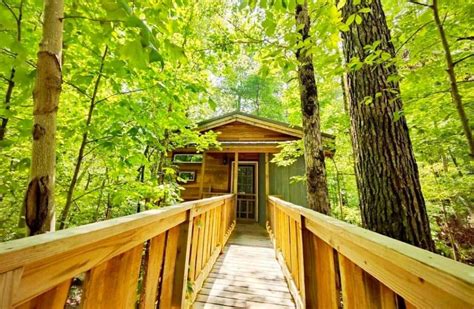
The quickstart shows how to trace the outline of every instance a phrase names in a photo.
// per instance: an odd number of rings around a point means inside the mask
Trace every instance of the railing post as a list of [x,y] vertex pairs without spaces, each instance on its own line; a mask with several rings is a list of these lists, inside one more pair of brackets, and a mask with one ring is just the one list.
[[220,217],[221,223],[221,230],[218,232],[220,233],[219,238],[219,242],[221,246],[221,253],[222,253],[224,249],[224,245],[225,235],[227,231],[228,227],[227,217],[228,199],[225,199],[224,202],[223,206],[222,204],[221,219]]

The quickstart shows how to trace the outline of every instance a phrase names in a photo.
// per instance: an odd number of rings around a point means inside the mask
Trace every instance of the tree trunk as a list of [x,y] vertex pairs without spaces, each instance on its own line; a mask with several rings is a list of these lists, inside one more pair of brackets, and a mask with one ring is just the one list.
[[[350,108],[352,141],[354,151],[356,172],[363,224],[369,229],[396,239],[430,250],[434,250],[434,245],[431,238],[429,222],[419,180],[418,170],[409,136],[406,120],[403,115],[397,120],[394,115],[403,109],[399,93],[399,82],[387,80],[392,75],[396,75],[397,71],[395,65],[384,62],[372,65],[365,65],[357,70],[350,70],[346,76]],[[369,7],[372,12],[361,15],[363,19],[361,23],[353,22],[350,26],[350,30],[342,33],[344,58],[347,64],[353,58],[358,58],[362,61],[369,53],[363,47],[380,40],[379,48],[395,58],[395,51],[380,0],[362,0],[360,5],[353,5],[354,0],[348,0],[342,11],[343,21],[365,7]],[[368,104],[366,98],[371,98]]]
[[449,45],[444,28],[439,15],[438,2],[437,0],[433,0],[432,6],[430,6],[433,11],[435,23],[437,27],[443,47],[445,54],[446,61],[447,65],[447,72],[449,77],[450,83],[451,93],[452,99],[455,105],[461,121],[467,140],[471,157],[474,158],[474,141],[472,133],[466,113],[462,102],[462,98],[459,92],[458,85],[454,68],[455,64],[453,61],[452,56]]
[[38,54],[37,75],[33,93],[34,105],[34,115],[32,161],[31,174],[25,197],[26,222],[29,229],[28,234],[33,235],[55,230],[54,211],[55,213],[54,196],[55,174],[55,149],[56,117],[61,89],[62,78],[61,69],[62,37],[63,25],[62,21],[64,6],[63,0],[45,0],[44,7],[43,33]]
[[72,202],[73,195],[78,178],[82,163],[84,158],[84,154],[85,148],[88,142],[88,135],[89,129],[92,119],[93,112],[96,104],[97,93],[99,88],[105,61],[108,51],[108,46],[106,46],[103,54],[101,59],[100,66],[97,78],[94,87],[93,93],[90,102],[88,114],[85,127],[78,154],[76,161],[75,167],[71,181],[69,186],[65,205],[61,214],[60,223],[59,229],[64,229],[66,226],[66,222]]
[[[296,57],[298,61],[298,74],[300,93],[303,127],[304,155],[306,167],[306,182],[308,207],[324,214],[329,214],[330,210],[327,185],[321,132],[320,127],[319,102],[318,103],[317,91],[311,54],[309,54],[305,48],[298,48],[296,52]],[[298,4],[296,7],[296,24],[300,35],[298,44],[310,39],[310,19],[308,12],[307,1],[302,5]]]

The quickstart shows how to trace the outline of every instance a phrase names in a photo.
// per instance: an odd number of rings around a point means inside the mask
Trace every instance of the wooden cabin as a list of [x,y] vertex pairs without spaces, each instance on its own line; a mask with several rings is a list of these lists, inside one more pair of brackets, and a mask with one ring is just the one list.
[[[173,152],[173,162],[178,168],[179,176],[188,180],[183,185],[182,198],[187,201],[237,192],[237,219],[255,221],[263,225],[265,221],[265,210],[266,196],[276,194],[293,203],[305,206],[307,202],[304,183],[291,183],[291,177],[304,175],[304,158],[299,158],[293,165],[286,167],[280,167],[270,162],[274,153],[280,152],[279,143],[298,140],[303,136],[302,128],[293,126],[280,122],[239,112],[234,112],[198,123],[198,130],[203,133],[211,130],[217,132],[221,148],[217,149],[211,149],[203,153],[197,153],[194,147],[178,149]],[[323,142],[328,145],[326,155],[331,155],[331,146],[334,142],[334,136],[323,134]],[[234,170],[239,170],[235,178]]]

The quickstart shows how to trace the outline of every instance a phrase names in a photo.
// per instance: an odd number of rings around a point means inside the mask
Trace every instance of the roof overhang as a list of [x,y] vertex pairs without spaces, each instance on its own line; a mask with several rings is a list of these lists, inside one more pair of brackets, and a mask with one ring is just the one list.
[[[303,138],[303,129],[298,126],[292,126],[288,124],[282,122],[256,116],[240,112],[233,112],[224,115],[206,120],[199,123],[198,124],[197,130],[201,132],[205,131],[234,122],[239,122],[274,131],[298,138]],[[326,133],[322,133],[323,138],[330,139],[334,139],[334,136]]]
[[286,124],[279,122],[259,117],[238,112],[228,114],[207,120],[199,123],[197,128],[200,132],[205,131],[234,122],[239,122],[258,127],[282,133],[293,137],[302,138],[303,134],[302,129],[297,127],[292,127]]

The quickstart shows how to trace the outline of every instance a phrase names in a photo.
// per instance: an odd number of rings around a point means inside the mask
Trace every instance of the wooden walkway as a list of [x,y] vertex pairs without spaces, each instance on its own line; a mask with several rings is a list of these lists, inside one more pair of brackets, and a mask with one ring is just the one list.
[[274,250],[267,233],[264,228],[254,223],[238,223],[223,253],[219,258],[197,297],[194,308],[296,308],[293,301],[279,264],[275,258]]

